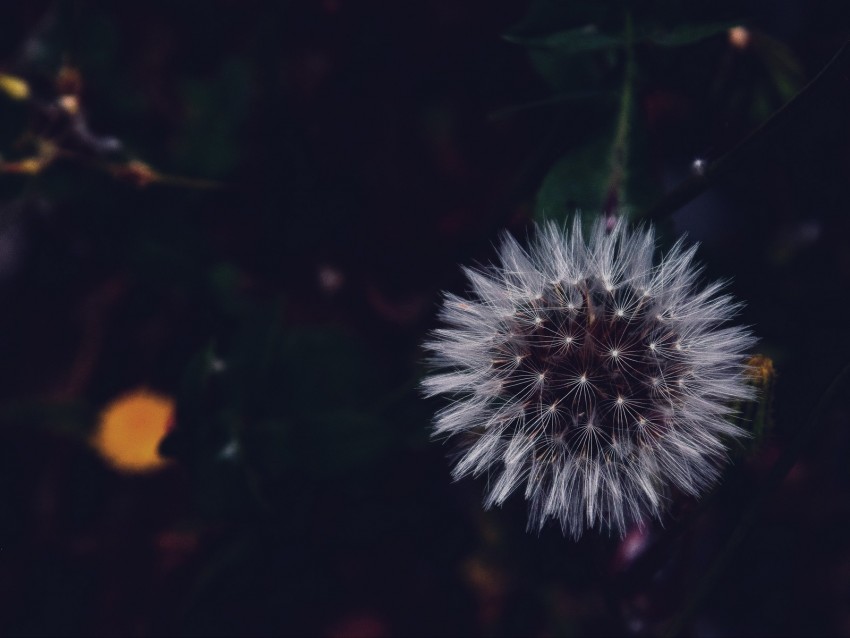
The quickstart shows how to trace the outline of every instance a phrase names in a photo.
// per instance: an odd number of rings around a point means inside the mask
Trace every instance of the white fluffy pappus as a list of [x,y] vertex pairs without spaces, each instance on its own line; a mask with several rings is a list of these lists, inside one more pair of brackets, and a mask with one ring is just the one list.
[[538,227],[527,251],[506,233],[499,248],[499,265],[465,270],[471,284],[469,299],[446,293],[440,316],[444,326],[434,331],[425,345],[433,371],[422,383],[426,396],[445,395],[451,400],[435,417],[434,437],[452,437],[460,444],[453,477],[489,475],[485,507],[501,504],[520,486],[530,504],[529,529],[541,529],[548,519],[556,519],[575,539],[592,527],[624,535],[631,525],[662,515],[671,487],[697,497],[718,480],[727,451],[723,440],[747,435],[729,420],[734,402],[753,398],[754,390],[747,382],[744,352],[756,341],[748,329],[726,325],[741,306],[722,291],[723,282],[700,285],[701,268],[693,263],[697,246],[686,247],[681,240],[656,263],[653,227],[630,230],[620,221],[609,233],[603,220],[595,224],[586,241],[578,219],[568,231],[551,222]]

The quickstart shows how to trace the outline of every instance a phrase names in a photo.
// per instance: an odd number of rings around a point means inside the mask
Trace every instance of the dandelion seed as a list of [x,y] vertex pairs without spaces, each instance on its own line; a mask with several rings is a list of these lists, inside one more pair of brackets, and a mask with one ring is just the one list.
[[740,308],[716,283],[702,288],[696,283],[700,269],[694,265],[695,247],[685,248],[681,241],[655,265],[653,228],[630,231],[620,222],[610,229],[599,221],[586,242],[577,221],[569,233],[550,223],[540,227],[527,252],[508,234],[500,247],[500,265],[466,272],[473,286],[468,300],[448,295],[440,315],[445,324],[426,344],[434,371],[422,384],[427,395],[447,395],[453,402],[436,415],[434,434],[464,440],[452,476],[489,474],[485,506],[500,505],[521,485],[530,504],[529,529],[540,529],[550,518],[558,521],[564,533],[576,537],[593,527],[624,535],[632,524],[661,516],[671,487],[696,497],[717,481],[725,454],[724,438],[745,436],[745,432],[728,421],[732,403],[752,398],[753,390],[747,382],[744,352],[755,342],[746,328],[724,326]]

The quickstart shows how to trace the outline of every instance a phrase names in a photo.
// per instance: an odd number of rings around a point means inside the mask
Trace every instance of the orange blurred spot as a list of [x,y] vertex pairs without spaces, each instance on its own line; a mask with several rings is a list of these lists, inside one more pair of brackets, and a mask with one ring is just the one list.
[[57,101],[61,108],[71,115],[79,114],[80,108],[79,98],[75,95],[67,94],[59,97]]
[[738,49],[746,49],[749,45],[752,37],[750,31],[746,28],[742,26],[737,26],[729,29],[728,32],[728,39],[731,46]]
[[12,174],[22,174],[29,175],[38,174],[46,166],[46,162],[37,157],[33,157],[13,162],[0,162],[0,172]]
[[115,177],[129,182],[140,188],[145,187],[160,180],[161,176],[151,167],[147,164],[139,160],[131,160],[125,164],[112,166],[110,170]]
[[23,159],[18,161],[6,162],[0,160],[0,173],[23,174],[35,175],[39,173],[52,163],[58,155],[58,150],[55,144],[45,139],[38,139],[38,153],[36,156]]
[[773,362],[770,358],[760,354],[751,357],[747,362],[747,374],[755,381],[761,385],[765,385],[774,379],[776,373]]
[[56,77],[56,90],[60,95],[77,96],[81,94],[83,82],[82,75],[79,70],[74,67],[65,64],[59,70]]
[[172,422],[175,408],[173,400],[168,397],[155,394],[143,389],[139,389],[120,397],[105,407],[100,416],[98,427],[91,440],[92,445],[116,470],[133,473],[154,471],[164,466],[168,461],[159,455],[157,448]]

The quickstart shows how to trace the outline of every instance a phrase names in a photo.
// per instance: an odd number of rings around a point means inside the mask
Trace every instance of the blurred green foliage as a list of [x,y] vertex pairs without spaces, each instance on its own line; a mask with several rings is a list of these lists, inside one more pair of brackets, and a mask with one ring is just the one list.
[[[508,41],[527,47],[534,68],[557,95],[554,99],[564,105],[562,117],[582,122],[545,178],[536,199],[535,212],[540,219],[563,219],[579,209],[586,215],[610,213],[638,216],[662,196],[663,186],[649,168],[653,161],[647,88],[657,83],[656,68],[668,72],[672,61],[689,55],[698,60],[695,48],[704,41],[723,42],[732,36],[729,29],[742,28],[742,38],[752,39],[752,47],[763,66],[751,69],[742,86],[756,86],[745,98],[749,103],[736,106],[752,113],[752,125],[762,122],[802,87],[801,66],[787,45],[762,33],[746,30],[746,19],[729,17],[729,7],[719,3],[714,9],[698,8],[699,22],[675,22],[682,9],[667,1],[652,2],[638,10],[627,3],[565,3],[537,0],[531,3],[527,16],[504,36]],[[715,103],[720,99],[722,74],[707,85],[706,100]],[[623,179],[614,177],[622,171]]]

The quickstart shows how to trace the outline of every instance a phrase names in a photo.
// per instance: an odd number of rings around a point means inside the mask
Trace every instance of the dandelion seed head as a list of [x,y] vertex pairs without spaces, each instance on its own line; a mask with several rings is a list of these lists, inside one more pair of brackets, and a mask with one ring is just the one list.
[[624,535],[632,524],[661,515],[671,487],[696,496],[717,481],[725,454],[724,438],[745,435],[729,421],[730,403],[752,398],[753,391],[745,376],[745,353],[755,340],[746,328],[726,326],[740,307],[714,283],[702,288],[697,281],[700,270],[693,262],[695,247],[686,248],[681,241],[656,263],[653,228],[629,230],[620,222],[610,228],[598,221],[585,241],[578,220],[567,232],[551,222],[540,227],[527,250],[508,234],[499,248],[499,265],[466,271],[472,285],[468,299],[448,295],[440,313],[444,324],[426,344],[434,372],[422,382],[426,395],[445,395],[452,401],[436,414],[434,434],[458,439],[460,450],[453,477],[489,475],[485,506],[500,505],[521,485],[530,506],[529,529],[540,529],[550,519],[558,521],[564,533],[576,537],[593,527]]

